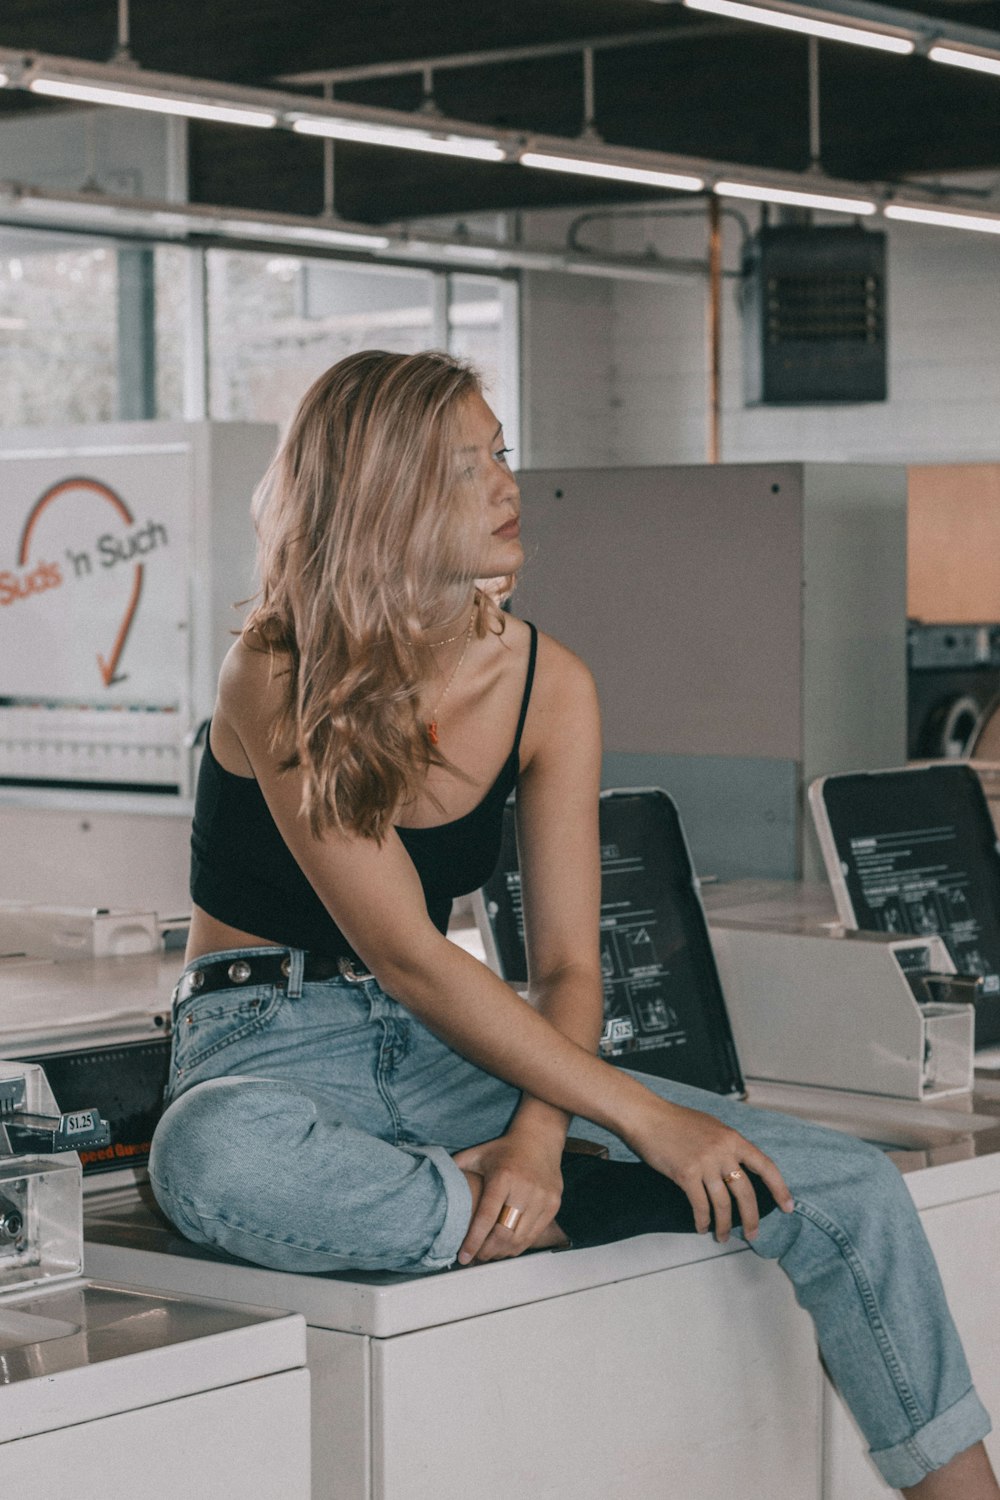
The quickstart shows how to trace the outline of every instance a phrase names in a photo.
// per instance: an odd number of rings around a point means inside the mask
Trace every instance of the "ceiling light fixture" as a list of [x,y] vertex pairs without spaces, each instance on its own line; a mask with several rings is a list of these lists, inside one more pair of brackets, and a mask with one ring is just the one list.
[[697,192],[704,189],[705,181],[701,177],[658,169],[637,167],[612,161],[563,155],[548,152],[526,151],[518,156],[519,165],[650,186]]
[[262,109],[234,104],[221,105],[186,96],[144,91],[119,85],[80,81],[37,73],[28,80],[28,88],[33,92],[45,96],[204,120],[219,123],[230,123],[262,128],[275,127],[278,121],[277,113]]
[[837,19],[827,19],[829,12],[776,8],[744,3],[740,0],[684,0],[684,4],[693,9],[774,28],[815,36],[827,40],[846,42],[900,55],[914,53],[917,38],[915,34],[888,25],[884,28]]
[[937,44],[929,49],[928,56],[931,60],[989,74],[1000,75],[1000,54],[990,55],[986,53]]
[[387,248],[391,242],[387,235],[350,230],[324,225],[294,224],[230,217],[219,219],[218,226],[223,232],[247,237],[258,235],[265,240],[280,240],[292,243],[326,245],[334,247],[375,250]]
[[292,129],[298,133],[379,146],[400,148],[485,161],[504,161],[507,155],[505,148],[495,139],[445,131],[437,132],[424,126],[414,128],[329,116],[290,113],[286,118]]
[[894,203],[886,205],[883,211],[885,218],[939,227],[966,230],[996,234],[1000,234],[1000,215],[989,216],[903,204]]
[[877,205],[872,199],[863,199],[806,190],[792,190],[769,185],[724,180],[714,183],[713,190],[719,196],[732,197],[855,215],[867,215],[876,212]]
[[506,247],[498,246],[470,245],[463,241],[445,242],[417,236],[411,237],[407,235],[394,248],[403,253],[426,254],[460,260],[466,263],[500,265],[505,261]]

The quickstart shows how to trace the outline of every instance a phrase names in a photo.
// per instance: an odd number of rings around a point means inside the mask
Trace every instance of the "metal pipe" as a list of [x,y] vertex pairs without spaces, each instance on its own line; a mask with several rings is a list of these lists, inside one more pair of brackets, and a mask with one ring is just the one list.
[[713,194],[708,201],[709,267],[707,313],[708,357],[708,413],[707,462],[714,464],[721,462],[721,302],[722,266],[721,221],[719,199]]
[[[323,140],[323,215],[331,218],[335,216],[334,197],[334,191],[335,183],[334,179],[335,163],[334,153],[335,143],[333,138],[328,137]],[[332,82],[326,82],[323,87],[324,98],[328,101],[332,101],[334,87]]]
[[117,60],[130,59],[130,0],[118,0],[117,13],[117,46],[115,56]]
[[820,80],[819,67],[819,39],[813,36],[808,40],[808,84],[810,165],[814,168],[821,166]]
[[350,67],[312,70],[299,73],[278,75],[279,82],[302,84],[340,83],[411,75],[429,68],[436,72],[444,69],[496,65],[512,62],[571,55],[588,50],[612,50],[720,35],[734,35],[740,28],[738,24],[713,22],[705,25],[694,24],[671,27],[657,27],[642,31],[568,41],[536,44],[442,55],[432,57]]
[[76,234],[94,234],[135,243],[180,243],[200,247],[219,245],[273,248],[281,253],[303,257],[399,264],[501,275],[522,269],[552,271],[655,283],[676,282],[707,275],[704,261],[575,253],[563,247],[515,244],[414,233],[410,235],[399,228],[385,231],[387,243],[373,247],[320,243],[318,233],[372,235],[370,226],[338,222],[330,226],[321,219],[284,214],[266,214],[211,205],[174,204],[163,200],[143,200],[106,194],[50,190],[24,184],[0,183],[0,225]]
[[583,47],[582,55],[583,75],[583,135],[593,134],[595,127],[594,55],[592,47]]

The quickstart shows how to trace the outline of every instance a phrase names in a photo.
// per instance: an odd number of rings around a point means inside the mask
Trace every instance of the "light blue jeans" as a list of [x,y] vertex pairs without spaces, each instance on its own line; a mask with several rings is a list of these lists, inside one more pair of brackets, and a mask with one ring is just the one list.
[[[288,986],[246,986],[195,996],[177,1007],[167,1109],[156,1132],[150,1164],[151,1181],[160,1206],[185,1236],[263,1266],[301,1272],[356,1270],[438,1271],[453,1265],[471,1214],[470,1188],[450,1154],[503,1133],[519,1100],[518,1091],[457,1055],[372,981],[302,982],[303,954],[292,949]],[[976,1395],[931,1252],[902,1177],[880,1151],[853,1138],[644,1074],[641,1081],[666,1099],[711,1113],[736,1128],[777,1162],[796,1199],[795,1213],[772,1212],[763,1221],[752,1251],[779,1262],[814,1321],[823,1360],[868,1440],[874,1460],[890,1486],[910,1486],[988,1433],[991,1423]],[[606,1143],[616,1158],[632,1157],[621,1140],[580,1118],[570,1132]],[[211,955],[228,960],[260,953],[259,948]]]

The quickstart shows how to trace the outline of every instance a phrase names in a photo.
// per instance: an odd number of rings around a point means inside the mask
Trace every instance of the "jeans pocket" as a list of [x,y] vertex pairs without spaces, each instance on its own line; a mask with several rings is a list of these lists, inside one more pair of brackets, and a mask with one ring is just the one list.
[[245,1040],[256,1036],[273,1024],[283,1007],[286,997],[285,988],[262,984],[239,989],[227,989],[201,996],[192,996],[178,1008],[174,1022],[170,1092],[182,1077],[189,1083],[191,1073],[222,1052],[227,1053],[222,1066],[211,1071],[232,1071],[235,1062],[229,1050]]

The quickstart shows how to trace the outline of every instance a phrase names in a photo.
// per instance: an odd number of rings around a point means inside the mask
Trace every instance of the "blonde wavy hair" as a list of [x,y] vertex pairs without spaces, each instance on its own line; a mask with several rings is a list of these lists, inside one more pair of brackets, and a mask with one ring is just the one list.
[[[458,464],[462,402],[482,389],[475,368],[444,353],[397,354],[366,350],[343,359],[323,374],[307,392],[254,499],[261,592],[241,632],[248,647],[270,650],[275,668],[288,677],[285,703],[272,728],[272,747],[282,755],[281,769],[301,768],[304,774],[302,810],[315,837],[330,827],[381,840],[429,766],[450,764],[431,743],[418,711],[419,694],[435,672],[434,659],[423,639],[454,615],[456,593],[478,568],[473,516],[474,489]],[[504,631],[499,599],[513,587],[513,578],[481,585],[476,594],[474,632]]]

